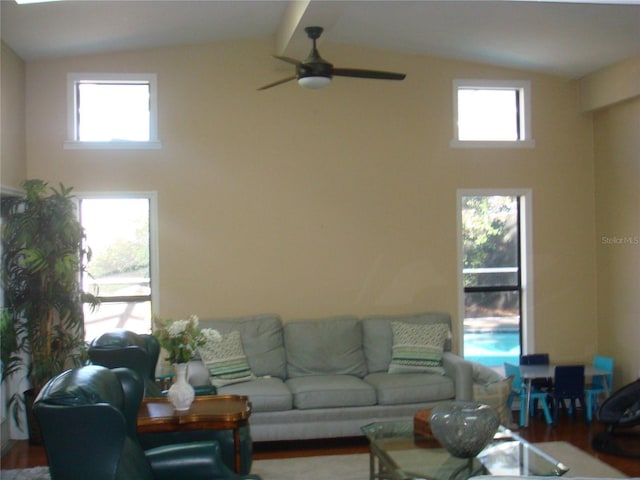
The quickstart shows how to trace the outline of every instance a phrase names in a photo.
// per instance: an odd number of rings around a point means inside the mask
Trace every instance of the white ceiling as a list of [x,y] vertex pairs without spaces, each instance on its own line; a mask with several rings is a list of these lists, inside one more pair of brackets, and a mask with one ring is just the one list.
[[302,28],[311,24],[326,27],[322,39],[361,46],[428,55],[441,56],[551,73],[571,77],[580,77],[623,59],[640,54],[640,0],[595,0],[590,2],[449,0],[395,1],[348,1],[308,0],[292,2],[278,1],[163,0],[125,1],[111,0],[65,1],[20,5],[13,0],[1,0],[1,39],[26,61],[56,57],[255,37],[274,37],[274,52],[300,58],[310,47]]

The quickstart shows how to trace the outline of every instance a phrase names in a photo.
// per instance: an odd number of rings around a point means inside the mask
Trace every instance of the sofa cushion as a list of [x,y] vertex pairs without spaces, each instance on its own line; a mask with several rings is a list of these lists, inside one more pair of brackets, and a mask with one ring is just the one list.
[[336,317],[325,319],[292,321],[284,323],[284,339],[287,355],[287,369],[289,378],[293,378],[308,375],[321,375],[326,374],[363,376],[367,373],[362,348],[362,330],[360,322],[356,317]]
[[452,379],[442,375],[423,373],[413,373],[393,374],[380,372],[367,375],[364,380],[375,388],[377,397],[377,404],[382,405],[391,405],[440,401],[455,398],[455,386]]
[[282,324],[279,316],[270,314],[221,319],[200,319],[199,323],[200,329],[211,328],[225,334],[235,330],[240,332],[243,347],[252,371],[258,377],[267,375],[286,379],[286,356],[283,341]]
[[225,386],[218,389],[218,394],[223,395],[241,395],[248,396],[251,403],[253,412],[261,412],[290,410],[293,404],[291,391],[287,387],[281,379],[274,377],[264,377],[253,380]]
[[363,406],[374,405],[376,401],[376,393],[372,386],[356,376],[348,375],[314,375],[287,379],[286,384],[293,395],[293,403],[295,408],[302,409]]
[[221,334],[217,330],[206,328],[201,331],[205,339],[205,343],[198,348],[202,361],[209,372],[211,377],[211,383],[216,386],[222,386],[227,384],[245,381],[255,378],[248,363],[242,344],[239,331],[233,331],[227,334]]
[[442,365],[442,359],[444,343],[450,335],[449,327],[444,324],[415,324],[397,321],[391,322],[393,337],[392,358],[389,368],[389,373],[422,372],[445,374]]
[[[387,372],[391,361],[392,356],[393,336],[391,326],[391,322],[396,321],[418,324],[445,324],[451,328],[451,319],[448,313],[430,312],[392,316],[371,316],[363,318],[362,322],[363,334],[363,350],[366,362],[366,368],[369,373],[382,372]],[[444,351],[451,351],[451,340],[448,338],[444,345]]]

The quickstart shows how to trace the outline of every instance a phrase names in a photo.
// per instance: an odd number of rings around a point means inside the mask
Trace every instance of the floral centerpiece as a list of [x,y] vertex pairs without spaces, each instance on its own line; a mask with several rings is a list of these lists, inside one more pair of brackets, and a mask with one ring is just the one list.
[[198,347],[204,344],[204,338],[198,328],[199,318],[195,315],[191,315],[186,319],[172,320],[168,319],[154,318],[154,335],[158,340],[160,344],[166,351],[169,356],[165,359],[173,364],[186,363],[193,359]]
[[194,389],[188,382],[188,362],[192,360],[199,346],[204,344],[205,339],[198,328],[199,318],[195,315],[190,315],[187,319],[173,320],[154,318],[155,329],[153,333],[168,355],[167,360],[174,365],[176,376],[175,381],[168,391],[168,397],[176,410],[181,411],[189,409],[195,397]]

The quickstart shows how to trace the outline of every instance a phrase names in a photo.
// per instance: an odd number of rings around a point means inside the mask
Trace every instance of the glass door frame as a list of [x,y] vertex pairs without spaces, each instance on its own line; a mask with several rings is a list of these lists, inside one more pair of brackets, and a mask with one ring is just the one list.
[[533,202],[531,189],[457,189],[457,253],[458,257],[457,268],[458,292],[458,332],[457,339],[460,355],[464,357],[464,334],[465,300],[463,266],[464,256],[464,245],[462,221],[462,198],[469,196],[515,196],[519,198],[520,206],[520,266],[522,270],[521,279],[521,310],[520,329],[522,354],[535,351],[535,341],[533,263],[533,215],[532,210]]

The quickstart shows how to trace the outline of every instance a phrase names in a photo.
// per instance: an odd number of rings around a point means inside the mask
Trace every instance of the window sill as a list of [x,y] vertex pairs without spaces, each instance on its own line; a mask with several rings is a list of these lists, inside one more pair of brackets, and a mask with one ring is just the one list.
[[119,141],[97,142],[65,141],[64,146],[64,150],[158,150],[162,148],[162,145],[160,141]]
[[455,139],[450,141],[450,146],[453,148],[535,148],[535,140],[509,141],[463,141]]

